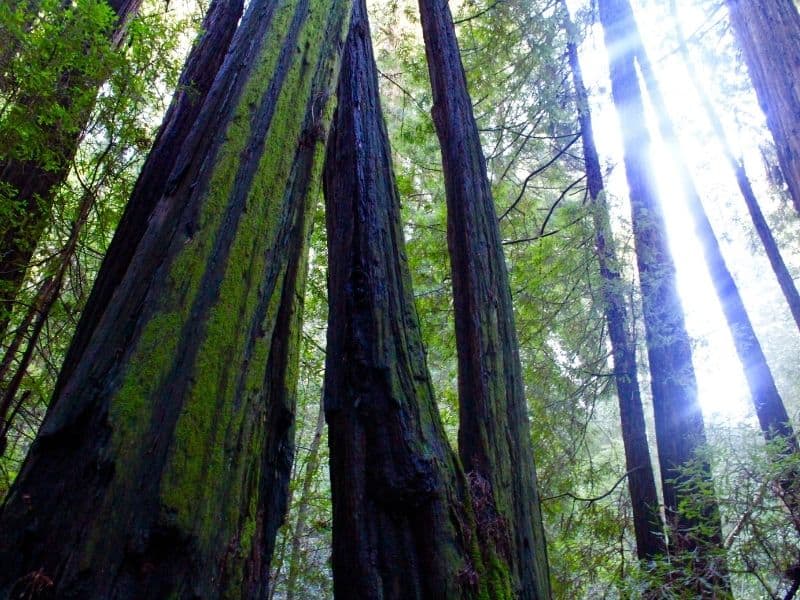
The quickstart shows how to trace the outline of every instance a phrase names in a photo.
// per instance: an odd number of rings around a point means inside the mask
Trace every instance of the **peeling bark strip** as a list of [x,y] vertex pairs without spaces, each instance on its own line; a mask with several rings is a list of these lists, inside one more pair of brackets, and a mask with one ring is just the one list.
[[[681,473],[681,467],[689,461],[697,459],[697,450],[706,444],[703,418],[697,397],[697,389],[689,338],[686,330],[682,306],[677,292],[674,263],[668,247],[665,222],[650,172],[648,153],[650,143],[635,63],[640,44],[629,0],[597,0],[609,58],[612,94],[618,114],[623,140],[626,171],[630,194],[633,230],[642,294],[642,301],[651,378],[656,434],[664,498],[673,551],[698,551],[699,558],[693,568],[699,588],[694,591],[707,598],[719,592],[713,588],[727,589],[724,565],[708,558],[711,552],[721,550],[721,526],[716,500],[705,498],[702,490],[712,490],[710,466],[702,463],[700,471],[690,478]],[[703,580],[709,584],[708,588],[702,587]]]
[[498,562],[485,568],[479,547],[481,540],[472,513],[466,478],[446,440],[434,399],[422,342],[405,252],[398,194],[394,179],[389,144],[380,106],[378,84],[364,0],[356,1],[338,87],[338,106],[327,152],[325,183],[329,253],[329,313],[325,403],[329,432],[333,510],[333,568],[335,597],[395,600],[491,598],[509,597],[508,569]]
[[494,553],[510,566],[514,598],[539,600],[551,597],[546,551],[509,283],[485,161],[466,83],[451,14],[446,0],[420,0],[419,4],[434,102],[433,118],[441,146],[448,211],[448,242],[452,270],[458,355],[460,416],[459,452],[464,469],[470,474],[479,525],[484,527],[483,538],[494,541]]
[[183,144],[189,136],[228,50],[243,10],[243,0],[213,0],[203,21],[201,37],[192,48],[182,72],[177,89],[144,165],[104,259],[61,369],[54,397],[58,397],[63,382],[69,380],[116,288],[124,276],[139,243],[147,228],[148,221],[161,195]]
[[623,284],[618,268],[618,259],[610,225],[601,165],[595,144],[591,113],[578,55],[577,33],[569,16],[566,0],[562,0],[561,6],[564,14],[568,33],[568,58],[573,77],[589,192],[593,205],[593,219],[595,230],[595,244],[603,285],[602,291],[605,315],[608,325],[614,363],[615,381],[618,397],[629,490],[632,502],[633,521],[638,557],[643,560],[665,555],[664,524],[660,515],[658,495],[651,460],[638,379],[635,345],[628,332],[632,330],[623,291]]
[[291,461],[301,288],[304,280],[308,186],[321,169],[321,139],[350,11],[348,0],[252,1],[193,129],[182,150],[135,255],[71,376],[61,389],[0,515],[0,596],[21,589],[38,573],[51,579],[58,598],[266,598],[270,557],[276,530],[284,514]]
[[735,37],[742,51],[760,104],[775,142],[781,168],[796,210],[800,213],[800,13],[792,0],[726,0]]
[[[5,332],[16,296],[22,284],[32,256],[47,225],[47,221],[57,189],[66,179],[79,144],[82,132],[91,115],[92,104],[75,108],[75,92],[97,91],[103,82],[103,76],[90,75],[75,69],[60,74],[58,80],[53,82],[59,104],[67,111],[81,111],[69,120],[79,125],[68,128],[58,121],[43,127],[42,135],[50,142],[53,152],[59,156],[58,164],[52,165],[40,160],[23,160],[5,154],[0,161],[0,187],[11,191],[10,200],[18,206],[18,218],[0,228],[0,338]],[[124,38],[127,24],[139,9],[143,0],[111,0],[108,4],[116,18],[116,24],[107,34],[111,46],[118,47]],[[22,98],[12,110],[30,111],[35,109],[41,100],[23,92]]]

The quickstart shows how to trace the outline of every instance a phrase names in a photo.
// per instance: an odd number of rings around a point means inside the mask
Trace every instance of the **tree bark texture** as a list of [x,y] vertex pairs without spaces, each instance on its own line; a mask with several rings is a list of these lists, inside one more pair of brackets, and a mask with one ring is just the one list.
[[[708,489],[712,490],[710,466],[701,458],[698,472],[692,475],[682,472],[682,466],[698,458],[697,451],[705,446],[706,440],[703,418],[697,396],[697,385],[693,366],[690,340],[685,325],[683,310],[677,291],[674,262],[668,247],[666,228],[648,158],[650,142],[636,68],[637,48],[640,44],[629,0],[597,0],[609,59],[612,93],[622,132],[625,164],[631,202],[632,223],[642,295],[642,301],[650,370],[656,434],[664,500],[672,551],[697,551],[697,563],[691,567],[700,582],[706,580],[714,587],[727,588],[724,566],[711,558],[711,554],[721,548],[721,525],[716,500],[707,497]],[[715,590],[698,589],[699,595],[714,595]]]
[[589,193],[593,206],[593,219],[595,231],[595,244],[603,286],[602,290],[605,316],[608,326],[614,365],[614,373],[620,412],[623,443],[625,451],[628,485],[632,503],[633,522],[638,558],[645,560],[665,555],[664,524],[660,514],[656,483],[651,461],[646,425],[639,387],[635,344],[628,333],[631,329],[615,247],[610,226],[601,165],[594,139],[592,118],[578,54],[577,34],[569,16],[566,0],[562,0],[562,10],[565,15],[568,34],[568,59],[572,71]]
[[726,0],[734,35],[740,47],[759,101],[776,145],[779,162],[796,210],[800,213],[800,15],[795,4],[788,0]]
[[483,528],[482,538],[493,541],[496,553],[507,558],[514,583],[513,598],[542,600],[550,597],[549,574],[527,410],[510,289],[495,208],[451,14],[446,0],[419,0],[421,19],[434,102],[433,119],[441,147],[448,211],[448,243],[452,269],[458,362],[459,416],[459,454],[469,480],[479,528]]
[[322,139],[350,10],[348,0],[298,0],[282,3],[253,0],[193,129],[182,148],[135,255],[70,378],[62,386],[0,514],[0,596],[23,591],[36,581],[49,582],[49,592],[59,598],[266,598],[270,560],[277,528],[283,518],[293,451],[293,422],[301,300],[304,281],[308,187],[321,170]]
[[[21,158],[5,152],[0,161],[0,187],[15,205],[14,219],[0,226],[0,337],[4,334],[14,305],[14,301],[23,281],[29,264],[40,238],[46,229],[56,190],[66,179],[76,153],[85,126],[91,115],[93,101],[75,107],[74,94],[88,92],[95,94],[105,79],[101,74],[88,74],[77,69],[64,71],[53,84],[57,103],[68,113],[77,112],[66,120],[69,125],[60,120],[42,126],[41,136],[49,141],[50,152],[56,160],[35,159]],[[138,11],[142,0],[112,0],[108,4],[116,16],[116,23],[107,33],[110,45],[118,47],[124,38],[127,23]],[[41,99],[24,92],[14,111],[36,111]]]
[[137,248],[178,157],[178,151],[191,132],[224,59],[243,11],[243,0],[212,0],[202,26],[203,33],[190,52],[180,78],[177,89],[116,230],[80,319],[61,369],[54,397],[58,397],[63,382],[67,381],[80,360],[93,333],[115,290],[124,276]]
[[339,103],[328,147],[325,174],[329,255],[329,317],[325,388],[325,408],[329,429],[333,514],[333,568],[335,597],[406,600],[418,599],[507,598],[511,592],[511,578],[504,557],[497,555],[485,568],[466,478],[448,444],[433,397],[405,253],[399,199],[393,173],[389,143],[380,106],[377,73],[374,62],[364,0],[356,1],[338,88]]

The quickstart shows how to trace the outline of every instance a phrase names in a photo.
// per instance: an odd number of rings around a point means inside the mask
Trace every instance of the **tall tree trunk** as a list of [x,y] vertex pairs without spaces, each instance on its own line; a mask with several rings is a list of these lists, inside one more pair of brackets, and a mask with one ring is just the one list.
[[328,146],[325,176],[329,254],[329,315],[324,407],[328,421],[333,508],[333,573],[336,598],[426,599],[509,598],[511,581],[501,556],[485,568],[478,548],[485,533],[477,530],[472,512],[467,481],[447,443],[433,397],[405,254],[399,197],[394,179],[388,139],[380,107],[377,76],[370,40],[364,0],[357,0],[342,67],[335,124]]
[[734,35],[741,49],[760,104],[776,145],[780,165],[796,210],[800,213],[800,15],[795,4],[788,0],[726,0]]
[[670,8],[675,21],[679,48],[694,88],[700,98],[703,108],[715,134],[721,144],[725,158],[735,175],[737,183],[755,228],[797,325],[800,330],[800,294],[782,257],[777,243],[761,210],[742,160],[734,155],[732,148],[720,119],[710,100],[689,56],[686,40],[677,12],[675,0],[670,0]]
[[660,514],[658,495],[651,461],[645,420],[638,379],[635,345],[628,332],[632,330],[629,320],[615,246],[610,226],[601,165],[595,143],[591,113],[578,55],[577,33],[569,16],[566,0],[561,0],[568,37],[568,58],[573,76],[589,194],[593,204],[593,220],[595,231],[595,244],[603,285],[602,289],[605,315],[608,325],[614,363],[615,381],[618,396],[629,489],[632,502],[633,521],[638,557],[644,560],[665,555],[664,524]]
[[50,593],[59,598],[266,598],[274,536],[284,514],[293,450],[293,418],[306,237],[307,191],[320,168],[327,101],[331,94],[351,5],[345,0],[297,0],[280,4],[265,0],[252,0],[223,66],[182,149],[136,253],[72,375],[63,385],[0,513],[0,597],[30,588],[32,583],[47,581]]
[[459,454],[470,483],[482,538],[494,542],[494,551],[508,560],[514,585],[514,598],[540,600],[550,597],[548,565],[518,345],[509,282],[491,190],[451,14],[446,0],[419,0],[419,4],[434,103],[433,118],[441,147],[448,211],[448,243],[452,270],[458,363],[459,419]]
[[[0,186],[9,196],[6,201],[15,206],[14,219],[0,227],[0,338],[4,334],[14,305],[14,301],[24,279],[29,263],[41,236],[46,229],[51,208],[57,189],[67,178],[84,129],[91,115],[94,102],[82,102],[76,107],[73,96],[78,92],[95,94],[105,78],[101,73],[87,74],[78,69],[62,72],[52,84],[56,91],[55,100],[70,116],[43,126],[39,135],[48,140],[50,160],[43,157],[31,159],[17,157],[6,148],[0,164]],[[112,47],[118,47],[122,42],[128,21],[138,10],[143,0],[111,0],[109,4],[116,17],[115,25],[106,34]],[[37,111],[41,99],[24,91],[14,109],[23,112]]]
[[697,576],[697,594],[710,597],[716,592],[703,586],[704,579],[711,587],[728,588],[723,560],[715,560],[712,554],[721,552],[721,524],[716,500],[707,497],[712,487],[710,466],[701,457],[699,468],[691,475],[681,470],[688,462],[699,459],[696,452],[706,444],[705,428],[699,403],[689,337],[685,325],[683,310],[677,291],[674,263],[668,247],[664,217],[659,203],[648,157],[650,141],[635,64],[638,35],[629,0],[597,0],[609,58],[612,94],[619,118],[623,141],[625,165],[631,200],[632,222],[640,281],[650,369],[656,433],[664,500],[672,547],[677,552],[696,552],[697,562],[690,568]]
[[175,94],[137,181],[104,259],[64,360],[56,387],[55,398],[78,364],[98,323],[128,268],[155,208],[165,189],[178,157],[178,150],[190,134],[229,48],[243,9],[243,0],[213,0],[204,19],[201,36],[192,49],[182,72]]
[[[656,77],[640,39],[636,37],[639,64],[657,115],[657,119],[662,137],[668,147],[677,170],[680,184],[695,226],[695,231],[703,249],[704,257],[716,292],[734,342],[735,349],[742,365],[761,428],[768,440],[779,438],[785,442],[790,453],[797,451],[797,443],[788,415],[734,279],[725,261],[717,238],[703,206],[698,190],[680,147],[679,140],[671,120]],[[795,498],[792,512],[795,523],[800,524],[800,498]]]
[[[669,136],[675,158],[686,182],[684,184],[699,235],[704,244],[713,280],[746,375],[759,423],[767,440],[781,439],[785,446],[781,456],[790,456],[800,451],[792,425],[736,286],[726,266],[693,182],[682,157],[671,123],[666,122],[665,133]],[[675,0],[669,0],[677,27],[679,45],[692,81],[704,107],[707,116],[722,146],[725,157],[734,172],[743,197],[776,275],[797,323],[800,328],[800,297],[760,208],[742,162],[734,156],[723,127],[700,82],[690,61],[683,31],[677,18]],[[780,479],[782,496],[791,514],[794,526],[800,531],[800,493],[797,488],[797,472]],[[659,110],[666,110],[657,85],[653,81],[651,95],[658,100]],[[662,113],[662,119],[668,118]]]

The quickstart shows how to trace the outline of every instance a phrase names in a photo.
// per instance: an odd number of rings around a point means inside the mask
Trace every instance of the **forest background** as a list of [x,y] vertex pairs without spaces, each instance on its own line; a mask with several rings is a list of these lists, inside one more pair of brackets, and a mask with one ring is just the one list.
[[[495,197],[513,293],[555,594],[562,598],[611,598],[643,584],[638,575],[625,466],[594,244],[592,209],[587,193],[562,3],[550,0],[493,0],[451,3]],[[98,8],[65,25],[53,0],[43,3],[42,19],[30,30],[9,2],[0,7],[0,21],[24,46],[0,89],[3,144],[17,143],[44,155],[53,148],[41,132],[46,124],[66,117],[56,97],[20,113],[9,112],[16,101],[14,82],[43,83],[77,55],[93,57],[85,69],[107,73],[99,98],[77,98],[91,113],[65,185],[61,186],[2,342],[3,454],[0,464],[0,495],[7,491],[40,424],[83,304],[178,78],[180,68],[206,7],[192,2],[146,2],[118,51],[98,43],[94,55],[85,48],[109,17]],[[786,597],[797,577],[791,573],[798,550],[793,531],[780,523],[781,510],[767,494],[771,463],[749,401],[749,393],[683,202],[676,172],[664,143],[656,135],[650,156],[667,220],[694,357],[735,593],[741,598]],[[416,3],[400,0],[369,5],[383,100],[401,196],[408,257],[436,396],[447,432],[454,439],[457,427],[456,363],[446,239],[444,191]],[[669,2],[641,0],[633,6],[688,159],[790,414],[800,411],[800,338],[741,202],[736,186],[688,78]],[[320,406],[325,358],[327,260],[323,208],[320,197],[311,248],[299,380],[297,438],[289,516],[278,537],[273,564],[274,598],[331,597],[330,552],[331,514],[324,420]],[[741,58],[731,36],[726,9],[719,0],[680,1],[679,21],[689,37],[690,58],[747,168],[795,280],[800,272],[799,221],[785,190],[774,149]],[[640,315],[618,126],[610,99],[605,50],[592,8],[571,0],[569,7],[583,38],[580,54],[589,88],[598,144],[609,189],[612,221],[633,316]],[[647,416],[650,412],[643,327],[634,318],[640,377]],[[657,131],[655,109],[648,109],[652,132]]]

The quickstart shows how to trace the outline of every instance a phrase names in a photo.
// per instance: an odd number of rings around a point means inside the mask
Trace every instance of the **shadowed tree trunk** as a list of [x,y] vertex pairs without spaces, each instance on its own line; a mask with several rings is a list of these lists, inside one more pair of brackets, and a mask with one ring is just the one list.
[[795,208],[800,213],[800,15],[794,3],[789,0],[726,0],[734,36],[741,49],[760,104],[775,142],[780,166]]
[[742,160],[734,155],[732,148],[718,115],[705,91],[704,86],[695,70],[689,54],[685,36],[677,14],[677,9],[674,0],[670,0],[670,7],[675,21],[679,48],[691,80],[714,132],[722,147],[725,158],[735,175],[738,186],[753,222],[754,227],[761,241],[796,324],[800,330],[800,294],[779,250],[778,245],[762,212]]
[[458,363],[459,419],[459,454],[469,480],[481,537],[511,566],[514,598],[543,600],[550,597],[549,573],[520,359],[507,271],[484,157],[449,7],[445,0],[419,0],[421,19],[434,102],[433,119],[441,147],[448,212],[448,243],[452,270]]
[[[76,153],[83,130],[90,117],[94,102],[85,98],[85,93],[93,98],[106,76],[100,72],[87,73],[77,68],[61,73],[53,84],[55,91],[54,101],[70,116],[43,125],[39,134],[48,144],[47,155],[36,158],[20,157],[6,146],[0,164],[0,185],[5,201],[14,206],[13,218],[0,226],[0,338],[4,335],[17,293],[24,279],[29,263],[41,236],[47,227],[48,218],[57,189],[66,179]],[[111,47],[118,47],[124,38],[127,23],[138,11],[142,0],[110,0],[108,4],[116,17],[115,23],[107,33]],[[13,110],[24,112],[34,112],[40,109],[41,99],[23,91]],[[76,104],[76,95],[81,95],[82,101]],[[68,10],[81,10],[79,6]]]
[[[713,493],[710,465],[696,453],[706,445],[705,427],[699,403],[689,337],[686,330],[682,305],[677,292],[674,263],[668,247],[664,217],[659,203],[648,157],[650,142],[635,64],[638,41],[636,26],[628,0],[597,0],[609,58],[611,86],[622,134],[626,172],[630,192],[632,221],[640,281],[650,369],[656,433],[663,492],[672,552],[695,552],[696,562],[687,566],[696,576],[696,594],[709,597],[718,592],[712,588],[728,589],[724,561],[713,553],[720,553],[722,539],[719,512]],[[682,466],[699,458],[699,467],[691,474],[683,473]]]
[[226,55],[243,10],[243,0],[212,0],[202,26],[203,33],[192,49],[182,72],[175,94],[143,167],[105,257],[63,363],[54,397],[58,397],[62,384],[70,378],[115,290],[124,276],[139,243],[147,228],[149,218],[162,194],[178,157],[178,151],[190,133]]
[[429,599],[509,598],[511,580],[500,556],[485,569],[478,547],[482,540],[471,511],[467,481],[447,443],[433,397],[405,255],[399,198],[393,175],[388,137],[380,108],[377,75],[373,57],[364,0],[357,0],[344,57],[338,92],[339,103],[327,152],[325,183],[329,253],[329,315],[325,389],[325,408],[329,429],[333,514],[333,562],[334,590],[337,598]]
[[577,33],[570,19],[566,1],[561,0],[568,36],[568,58],[573,77],[589,192],[593,205],[593,220],[595,231],[595,244],[603,285],[602,289],[605,315],[608,325],[614,363],[615,381],[619,403],[623,443],[625,450],[628,485],[632,503],[633,521],[638,558],[645,560],[663,556],[666,550],[663,533],[664,524],[660,514],[656,483],[651,461],[646,425],[639,388],[635,345],[628,332],[632,330],[629,320],[612,232],[610,226],[601,166],[595,143],[589,103],[578,55]]
[[284,514],[293,450],[293,423],[299,325],[305,269],[307,191],[320,168],[327,101],[331,94],[350,10],[347,0],[297,0],[280,4],[265,0],[253,0],[198,118],[182,149],[135,255],[70,378],[63,386],[0,512],[0,595],[25,592],[34,583],[47,582],[47,592],[59,598],[266,598],[270,560],[276,531]]

